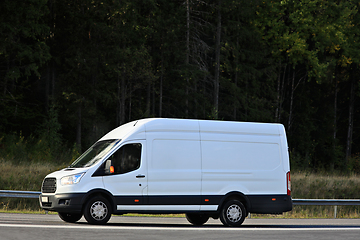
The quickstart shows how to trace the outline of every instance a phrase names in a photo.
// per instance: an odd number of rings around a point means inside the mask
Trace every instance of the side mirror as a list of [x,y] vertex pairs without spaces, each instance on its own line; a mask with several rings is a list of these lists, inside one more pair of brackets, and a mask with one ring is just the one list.
[[110,174],[114,173],[114,168],[111,164],[111,160],[109,158],[105,163],[105,172],[106,174]]

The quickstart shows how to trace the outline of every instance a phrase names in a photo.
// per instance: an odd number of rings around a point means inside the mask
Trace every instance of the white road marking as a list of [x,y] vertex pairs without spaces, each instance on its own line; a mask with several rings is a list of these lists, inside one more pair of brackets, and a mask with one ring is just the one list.
[[93,225],[40,225],[16,224],[0,224],[0,227],[21,228],[33,228],[62,229],[66,228],[73,229],[112,230],[136,230],[173,231],[340,231],[347,230],[345,231],[355,230],[360,231],[360,227],[326,227],[322,228],[316,227],[317,228],[307,227],[295,227],[273,228],[261,228],[257,227],[255,228],[241,227],[237,228],[225,227],[217,227],[213,228],[209,227],[159,227],[129,226],[109,226],[103,225],[99,226]]

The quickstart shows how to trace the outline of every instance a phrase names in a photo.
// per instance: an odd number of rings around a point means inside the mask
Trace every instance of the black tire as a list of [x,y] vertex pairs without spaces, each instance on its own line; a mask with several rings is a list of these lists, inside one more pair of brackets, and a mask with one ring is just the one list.
[[66,221],[64,222],[74,223],[81,219],[82,215],[80,212],[80,214],[74,213],[68,213],[58,212],[59,217],[64,221]]
[[196,213],[187,213],[186,215],[186,219],[192,224],[198,226],[200,226],[204,224],[208,221],[209,217],[208,215]]
[[93,224],[101,225],[102,224],[106,224],[109,220],[111,216],[112,210],[111,206],[108,200],[105,198],[101,196],[96,196],[92,198],[86,203],[84,210],[84,216],[88,223]]
[[221,222],[226,226],[235,227],[239,226],[243,223],[246,216],[246,210],[244,206],[240,201],[236,200],[230,200],[224,204],[221,210],[220,217]]

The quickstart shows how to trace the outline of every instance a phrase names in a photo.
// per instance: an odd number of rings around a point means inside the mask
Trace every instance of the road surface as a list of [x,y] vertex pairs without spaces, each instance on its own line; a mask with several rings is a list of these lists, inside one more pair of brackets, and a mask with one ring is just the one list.
[[159,240],[178,239],[216,239],[220,240],[229,239],[296,239],[360,239],[360,219],[250,219],[246,219],[242,226],[237,228],[224,227],[219,220],[210,219],[208,223],[200,227],[193,226],[184,218],[152,217],[134,217],[112,216],[108,224],[102,226],[88,225],[83,217],[78,223],[72,224],[63,222],[57,215],[49,214],[18,214],[0,213],[0,240],[12,240],[16,239],[27,240],[40,240],[61,239],[82,240],[97,239],[101,240],[116,239],[155,239]]

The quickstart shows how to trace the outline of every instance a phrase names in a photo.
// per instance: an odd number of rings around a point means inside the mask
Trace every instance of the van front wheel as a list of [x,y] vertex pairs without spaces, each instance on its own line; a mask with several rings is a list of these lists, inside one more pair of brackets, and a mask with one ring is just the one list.
[[186,219],[192,224],[198,226],[200,226],[204,224],[208,221],[209,217],[210,216],[202,214],[194,213],[187,213],[186,215]]
[[221,210],[220,219],[222,223],[226,226],[234,227],[239,226],[242,224],[245,218],[246,214],[246,210],[244,206],[240,201],[236,200],[231,200],[227,202],[226,202],[222,208]]
[[93,224],[106,224],[109,220],[111,216],[111,210],[112,212],[111,206],[108,200],[101,196],[95,196],[88,201],[85,206],[84,212],[84,216],[88,223]]

